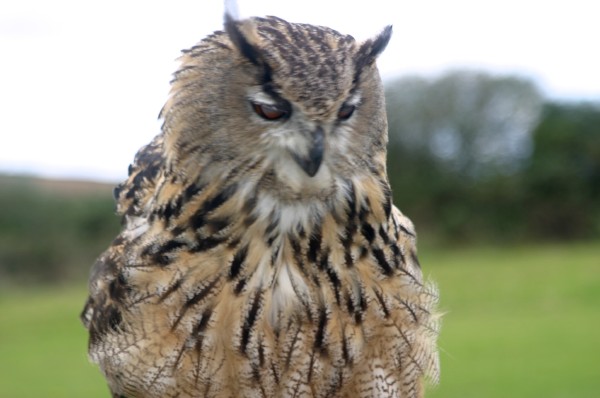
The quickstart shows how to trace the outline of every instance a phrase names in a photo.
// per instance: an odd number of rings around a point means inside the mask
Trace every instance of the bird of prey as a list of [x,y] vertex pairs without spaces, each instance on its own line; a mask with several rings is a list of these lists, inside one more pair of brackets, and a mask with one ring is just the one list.
[[439,326],[436,286],[424,280],[417,256],[413,223],[394,206],[386,169],[387,125],[383,91],[375,60],[390,40],[391,26],[372,39],[361,42],[329,28],[288,22],[276,17],[257,17],[238,21],[226,15],[224,30],[213,33],[182,54],[169,97],[160,115],[164,122],[160,133],[136,154],[127,179],[115,189],[117,211],[124,223],[121,232],[93,266],[82,320],[89,332],[89,356],[104,374],[113,397],[422,397],[425,378],[435,382],[439,375],[436,342]]

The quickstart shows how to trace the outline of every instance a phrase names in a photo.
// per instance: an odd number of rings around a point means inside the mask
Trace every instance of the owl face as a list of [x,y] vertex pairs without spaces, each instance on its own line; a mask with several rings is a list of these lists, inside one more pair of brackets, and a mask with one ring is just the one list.
[[335,179],[349,179],[358,171],[384,167],[387,130],[383,92],[374,61],[386,46],[391,34],[389,26],[380,36],[360,44],[351,37],[327,28],[303,24],[293,24],[274,17],[235,21],[226,16],[225,32],[211,36],[184,55],[182,68],[175,76],[171,98],[165,107],[165,122],[167,145],[171,142],[175,159],[185,159],[190,153],[205,166],[225,159],[239,167],[252,164],[276,178],[279,185],[295,192],[318,192],[328,188]]

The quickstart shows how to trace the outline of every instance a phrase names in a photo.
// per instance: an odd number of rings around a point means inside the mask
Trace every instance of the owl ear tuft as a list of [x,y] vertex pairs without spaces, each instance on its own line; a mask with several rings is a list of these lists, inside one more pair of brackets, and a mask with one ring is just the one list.
[[254,65],[258,67],[261,72],[260,82],[264,87],[265,91],[270,91],[270,84],[272,80],[272,70],[259,47],[255,43],[259,42],[258,36],[255,30],[254,22],[251,20],[246,20],[240,21],[233,18],[229,12],[225,12],[225,29],[230,39],[239,52]]
[[258,66],[263,64],[262,57],[258,48],[250,42],[242,30],[245,24],[249,24],[249,21],[241,21],[236,20],[227,12],[225,15],[225,30],[233,43],[243,56],[249,60],[253,64]]
[[374,63],[376,59],[385,49],[388,44],[392,34],[392,26],[388,25],[381,33],[374,38],[366,41],[361,45],[357,53],[356,60],[356,65],[357,75],[365,67]]

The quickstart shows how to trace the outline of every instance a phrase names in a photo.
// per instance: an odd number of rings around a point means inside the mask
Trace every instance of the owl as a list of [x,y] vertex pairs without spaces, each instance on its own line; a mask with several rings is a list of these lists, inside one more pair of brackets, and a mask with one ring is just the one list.
[[113,397],[422,397],[425,381],[437,382],[438,376],[436,287],[424,280],[416,253],[414,225],[394,206],[386,172],[387,123],[382,85],[375,63],[391,37],[391,26],[376,37],[362,42],[325,27],[288,22],[276,17],[236,20],[226,15],[224,27],[183,52],[179,69],[174,74],[170,95],[159,116],[164,121],[160,133],[136,154],[127,180],[114,189],[118,213],[123,219],[122,231],[92,267],[88,297],[81,318],[89,333],[89,358],[101,368]]

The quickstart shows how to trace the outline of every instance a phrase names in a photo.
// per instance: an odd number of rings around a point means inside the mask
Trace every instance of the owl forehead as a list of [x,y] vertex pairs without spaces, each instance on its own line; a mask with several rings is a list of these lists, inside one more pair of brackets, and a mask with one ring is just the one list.
[[353,88],[355,41],[352,36],[343,35],[329,28],[304,24],[296,24],[275,18],[258,19],[257,32],[260,39],[261,52],[272,70],[272,82],[275,89],[288,100],[299,104],[309,112],[325,113],[345,99]]

